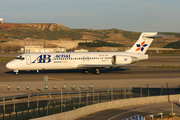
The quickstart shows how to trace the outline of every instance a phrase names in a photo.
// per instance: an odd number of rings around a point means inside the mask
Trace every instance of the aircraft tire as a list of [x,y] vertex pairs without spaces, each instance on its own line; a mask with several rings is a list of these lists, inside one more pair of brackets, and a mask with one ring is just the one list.
[[18,75],[18,72],[15,72],[14,75]]
[[83,73],[88,74],[90,72],[87,70],[83,70]]
[[94,72],[95,74],[99,75],[100,74],[100,70],[99,69],[95,69]]

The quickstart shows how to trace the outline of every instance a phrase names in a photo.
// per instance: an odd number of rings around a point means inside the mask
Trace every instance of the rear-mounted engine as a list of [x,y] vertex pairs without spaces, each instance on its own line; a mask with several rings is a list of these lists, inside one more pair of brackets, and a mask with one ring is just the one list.
[[138,58],[130,56],[114,55],[112,58],[112,64],[115,65],[121,65],[132,64],[138,62]]

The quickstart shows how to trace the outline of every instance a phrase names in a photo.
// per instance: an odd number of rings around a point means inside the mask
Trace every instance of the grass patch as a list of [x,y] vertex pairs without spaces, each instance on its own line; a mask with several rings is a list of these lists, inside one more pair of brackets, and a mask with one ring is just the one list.
[[147,54],[150,56],[180,56],[180,54]]
[[125,45],[121,44],[114,43],[106,42],[98,40],[94,40],[93,42],[79,42],[78,45],[81,46],[94,47],[101,47],[105,46],[114,47],[125,47]]
[[3,40],[1,41],[0,42],[1,43],[8,42],[4,40]]
[[133,67],[140,68],[180,68],[180,66],[135,66]]
[[8,62],[14,59],[14,57],[0,57],[0,62]]

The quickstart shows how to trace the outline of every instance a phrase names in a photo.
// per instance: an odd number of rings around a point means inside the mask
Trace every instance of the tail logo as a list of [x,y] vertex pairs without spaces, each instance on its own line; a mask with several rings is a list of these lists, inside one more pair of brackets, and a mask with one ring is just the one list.
[[139,47],[135,50],[137,51],[141,50],[142,51],[145,49],[143,48],[147,46],[147,44],[145,44],[145,41],[140,44],[136,44],[137,47]]

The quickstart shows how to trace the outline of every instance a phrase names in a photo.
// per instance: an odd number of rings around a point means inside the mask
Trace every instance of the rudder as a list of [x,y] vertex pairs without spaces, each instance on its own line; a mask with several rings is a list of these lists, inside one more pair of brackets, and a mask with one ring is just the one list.
[[145,54],[147,50],[151,44],[154,39],[154,37],[152,37],[157,35],[157,32],[143,32],[140,36],[136,43],[128,50],[125,52],[131,52]]

